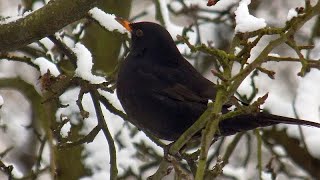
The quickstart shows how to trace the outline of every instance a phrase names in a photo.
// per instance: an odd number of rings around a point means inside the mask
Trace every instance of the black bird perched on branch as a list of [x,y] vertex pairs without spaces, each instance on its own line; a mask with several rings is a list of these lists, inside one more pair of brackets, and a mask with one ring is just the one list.
[[[161,139],[170,140],[175,140],[196,121],[207,108],[208,100],[210,99],[214,100],[216,95],[216,85],[202,76],[180,53],[168,31],[163,27],[155,23],[145,22],[132,23],[117,17],[117,21],[125,27],[131,34],[132,41],[130,53],[123,62],[118,75],[117,86],[117,95],[130,121],[140,129],[149,133]],[[279,123],[303,125],[314,126],[319,128],[320,124],[312,122],[269,114],[261,112],[256,114],[245,114],[221,121],[219,125],[219,132],[221,136],[225,136],[234,134],[238,132],[250,130],[259,127],[271,126]],[[222,112],[228,112],[227,107],[223,107]]]

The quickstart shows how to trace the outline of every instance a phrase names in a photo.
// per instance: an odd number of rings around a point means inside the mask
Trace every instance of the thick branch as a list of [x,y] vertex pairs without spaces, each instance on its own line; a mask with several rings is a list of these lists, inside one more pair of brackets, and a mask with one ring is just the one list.
[[0,51],[4,52],[17,49],[33,42],[41,39],[58,31],[67,25],[80,19],[86,15],[87,13],[99,0],[54,0],[56,1],[51,1],[46,5],[38,10],[28,15],[24,18],[5,24],[0,25]]

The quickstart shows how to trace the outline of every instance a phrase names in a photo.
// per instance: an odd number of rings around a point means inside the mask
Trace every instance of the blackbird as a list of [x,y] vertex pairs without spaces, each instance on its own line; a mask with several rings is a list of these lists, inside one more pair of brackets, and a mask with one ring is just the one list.
[[[214,100],[216,95],[216,85],[202,76],[180,53],[168,31],[160,25],[150,22],[142,22],[132,23],[121,18],[115,19],[126,28],[131,34],[131,47],[130,52],[121,65],[118,76],[117,83],[117,95],[124,109],[128,116],[130,122],[140,129],[149,133],[161,139],[174,141],[198,119],[207,108],[208,100]],[[253,114],[245,114],[221,121],[219,124],[219,136],[225,136],[234,134],[238,132],[250,130],[259,127],[271,126],[279,123],[303,125],[320,127],[320,124],[312,122],[269,114],[264,112]],[[224,106],[222,110],[224,113],[228,112],[228,106]]]

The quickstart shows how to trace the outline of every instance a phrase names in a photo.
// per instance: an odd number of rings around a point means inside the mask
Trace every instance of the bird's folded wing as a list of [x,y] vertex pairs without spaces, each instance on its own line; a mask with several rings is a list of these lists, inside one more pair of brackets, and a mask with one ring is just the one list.
[[169,98],[181,101],[192,102],[207,103],[208,99],[200,96],[196,93],[186,87],[181,84],[178,83],[171,87],[169,87],[158,92],[159,94],[167,96]]

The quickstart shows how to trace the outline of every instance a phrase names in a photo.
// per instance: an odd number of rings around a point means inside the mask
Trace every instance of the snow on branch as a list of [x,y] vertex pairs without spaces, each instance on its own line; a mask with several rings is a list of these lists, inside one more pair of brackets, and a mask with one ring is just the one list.
[[49,71],[50,71],[50,72],[53,76],[57,77],[60,73],[56,65],[45,58],[44,57],[40,57],[36,59],[32,62],[35,64],[38,66],[39,66],[40,72],[42,77],[42,75],[43,75]]
[[250,14],[249,11],[248,6],[251,2],[251,0],[242,0],[239,4],[239,6],[235,12],[236,18],[235,16],[236,24],[235,30],[236,32],[240,32],[242,33],[255,31],[263,28],[266,27],[265,19],[261,18],[258,18]]
[[110,31],[112,31],[117,30],[119,33],[124,34],[128,32],[122,25],[118,23],[115,19],[116,16],[114,14],[110,14],[106,13],[98,8],[95,7],[89,11],[89,15],[94,19],[102,26],[106,29]]
[[73,52],[76,54],[77,58],[77,67],[75,71],[75,77],[79,77],[90,82],[92,84],[99,84],[105,82],[106,82],[105,78],[98,76],[92,74],[92,66],[93,68],[92,56],[90,52],[85,46],[80,43],[77,43],[73,49]]

